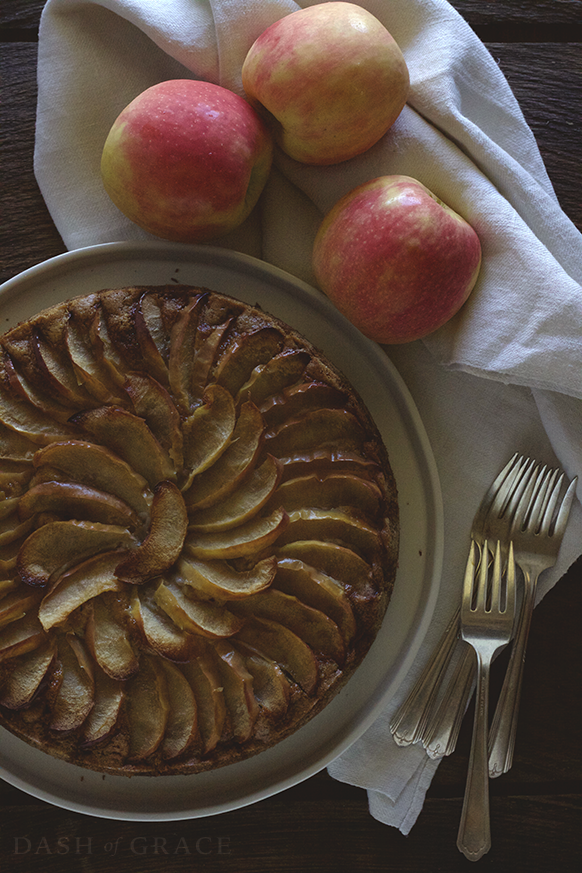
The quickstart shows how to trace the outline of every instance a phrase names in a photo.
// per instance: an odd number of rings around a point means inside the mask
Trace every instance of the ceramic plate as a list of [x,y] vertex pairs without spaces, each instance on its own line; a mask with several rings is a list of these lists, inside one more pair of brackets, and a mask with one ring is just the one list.
[[202,285],[257,305],[296,328],[335,363],[359,392],[373,416],[387,447],[399,490],[401,537],[399,565],[393,596],[378,636],[357,672],[325,710],[289,738],[255,757],[212,772],[192,776],[150,777],[117,777],[100,775],[48,756],[1,729],[0,775],[11,784],[36,797],[63,808],[101,817],[129,820],[182,820],[225,812],[261,800],[310,777],[347,749],[371,724],[401,684],[425,636],[438,594],[442,560],[443,521],[440,488],[432,451],[414,403],[395,368],[379,346],[363,337],[318,291],[282,271],[256,259],[220,248],[144,242],[99,245],[64,254],[32,268],[0,286],[0,307],[3,331],[52,304],[80,295],[111,287],[176,283]]

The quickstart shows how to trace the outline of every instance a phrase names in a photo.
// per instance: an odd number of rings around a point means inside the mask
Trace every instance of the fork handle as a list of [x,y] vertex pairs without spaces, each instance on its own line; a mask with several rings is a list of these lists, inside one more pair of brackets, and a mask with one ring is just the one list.
[[426,725],[429,713],[431,709],[443,676],[449,663],[459,635],[459,628],[460,608],[458,608],[438,643],[435,651],[406,699],[391,722],[390,729],[397,744],[401,746],[409,745],[416,742],[421,737]]
[[477,685],[473,731],[466,786],[456,847],[470,860],[477,861],[491,848],[488,774],[487,761],[487,732],[490,659],[485,658],[477,651]]
[[518,721],[518,715],[527,643],[535,600],[537,581],[537,574],[532,575],[527,568],[522,567],[524,578],[524,591],[523,600],[509,662],[489,734],[489,773],[492,779],[509,771],[512,765]]
[[448,683],[443,697],[434,713],[430,717],[423,735],[421,739],[429,757],[437,759],[450,755],[455,749],[461,724],[465,713],[472,688],[475,674],[475,663],[474,652],[471,646],[462,640],[463,652]]

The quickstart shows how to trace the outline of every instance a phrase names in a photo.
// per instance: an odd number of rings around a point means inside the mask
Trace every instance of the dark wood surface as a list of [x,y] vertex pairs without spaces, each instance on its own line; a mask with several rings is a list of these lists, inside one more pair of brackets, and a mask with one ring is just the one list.
[[[440,765],[419,820],[408,837],[371,819],[365,791],[333,781],[325,772],[268,800],[221,816],[176,823],[116,822],[59,810],[0,781],[0,871],[108,871],[140,873],[163,866],[167,871],[278,871],[433,873],[454,873],[470,866],[455,846],[471,736],[468,713],[456,753]],[[582,561],[578,561],[535,611],[529,644],[515,760],[511,773],[491,782],[493,848],[479,863],[481,869],[502,873],[573,873],[582,867],[582,723],[580,708],[581,671]],[[536,136],[560,203],[578,228],[582,229],[582,1],[574,0],[457,0],[453,3],[487,45],[509,81]],[[0,110],[0,281],[65,250],[36,184],[32,168],[36,90],[36,57],[39,19],[42,3],[35,0],[3,0],[0,9],[0,73],[2,96]],[[505,661],[502,656],[494,667],[493,694],[497,693]]]

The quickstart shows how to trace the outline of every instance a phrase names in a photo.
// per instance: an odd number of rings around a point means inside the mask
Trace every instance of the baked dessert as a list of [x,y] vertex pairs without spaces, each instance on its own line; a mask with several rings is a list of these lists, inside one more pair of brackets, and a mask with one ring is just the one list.
[[49,754],[104,773],[153,775],[197,772],[234,762],[265,749],[289,735],[325,706],[360,664],[380,626],[393,586],[398,552],[398,510],[396,488],[385,448],[365,405],[335,367],[288,325],[231,297],[200,288],[178,286],[117,288],[68,300],[9,330],[0,342],[0,724]]

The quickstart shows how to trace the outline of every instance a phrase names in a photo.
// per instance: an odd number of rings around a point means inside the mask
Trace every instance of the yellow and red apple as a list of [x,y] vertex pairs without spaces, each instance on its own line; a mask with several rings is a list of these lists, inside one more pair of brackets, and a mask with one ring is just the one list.
[[241,224],[256,204],[270,171],[273,148],[272,137],[264,122],[246,100],[225,88],[202,81],[182,79],[164,81],[142,92],[122,111],[112,126],[104,145],[101,162],[101,171],[104,187],[113,202],[132,221],[150,233],[169,240],[185,242],[202,242],[222,235]]
[[392,344],[409,342],[428,335],[452,318],[467,299],[477,280],[481,262],[481,246],[477,233],[470,224],[417,180],[403,175],[388,175],[363,183],[340,199],[325,217],[317,233],[313,250],[313,269],[320,287],[343,314],[368,337],[381,343]]
[[366,151],[386,133],[401,112],[409,93],[409,74],[402,52],[388,30],[367,10],[348,2],[327,2],[293,12],[268,27],[251,46],[242,68],[243,87],[250,102],[270,120],[278,144],[292,158],[308,164],[327,165],[344,161]]

